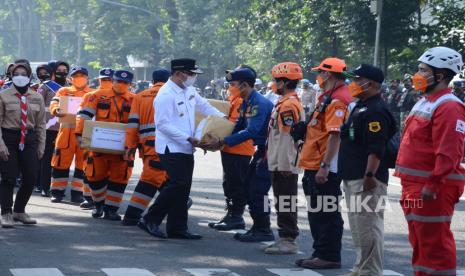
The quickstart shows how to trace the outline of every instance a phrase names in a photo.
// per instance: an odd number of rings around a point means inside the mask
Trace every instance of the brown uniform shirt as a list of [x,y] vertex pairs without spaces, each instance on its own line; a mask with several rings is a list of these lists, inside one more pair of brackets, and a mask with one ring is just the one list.
[[[38,150],[43,153],[45,146],[45,136],[46,138],[45,129],[46,124],[45,121],[45,107],[43,97],[39,94],[31,90],[30,90],[24,94],[26,95],[28,106],[27,118],[28,116],[27,125],[27,130],[33,130],[36,132],[39,144],[38,145]],[[21,113],[20,100],[16,94],[19,92],[12,86],[0,92],[0,127],[7,129],[20,131],[21,121]],[[1,129],[0,132],[0,143],[4,144],[1,134]]]

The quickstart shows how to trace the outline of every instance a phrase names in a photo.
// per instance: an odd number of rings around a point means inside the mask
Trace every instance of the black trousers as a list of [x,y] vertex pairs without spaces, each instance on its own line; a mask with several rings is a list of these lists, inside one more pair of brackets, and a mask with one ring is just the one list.
[[232,212],[236,215],[242,215],[244,211],[247,201],[247,196],[245,188],[245,182],[250,161],[252,157],[241,155],[221,152],[221,158],[223,169],[223,187],[224,193],[226,200],[231,201],[232,205]]
[[192,183],[194,164],[194,158],[193,154],[174,153],[170,153],[168,147],[164,154],[159,155],[162,165],[168,174],[168,178],[155,201],[149,209],[144,218],[147,222],[152,222],[158,225],[162,223],[163,219],[168,215],[168,219],[166,227],[167,233],[178,231],[184,231],[188,229],[187,223],[188,219],[188,209],[187,205]]
[[[11,213],[13,211],[19,213],[24,213],[26,205],[29,200],[36,182],[38,173],[39,163],[37,151],[38,147],[37,135],[33,132],[27,134],[25,142],[25,147],[23,151],[19,151],[20,132],[6,129],[2,129],[2,137],[9,152],[9,157],[7,161],[0,160],[0,172],[1,176],[0,187],[0,198],[1,214]],[[16,178],[20,171],[22,175],[22,184],[17,192],[13,207],[13,201],[14,187],[16,182]]]
[[50,130],[46,130],[46,138],[45,149],[43,157],[40,161],[39,178],[38,176],[37,187],[40,189],[47,192],[50,190],[51,176],[52,169],[51,162],[55,146],[56,136],[57,138],[58,131]]
[[299,229],[297,223],[298,219],[297,206],[298,180],[298,174],[293,174],[289,176],[284,176],[278,172],[271,172],[271,179],[275,201],[275,209],[277,213],[277,220],[279,237],[296,239],[299,234]]
[[341,258],[341,243],[343,232],[343,221],[339,207],[335,211],[323,209],[325,198],[338,198],[342,195],[341,186],[342,179],[336,174],[330,172],[326,183],[322,184],[316,184],[315,179],[316,171],[312,171],[306,170],[302,181],[304,192],[308,200],[310,200],[308,216],[311,232],[313,239],[313,247],[314,251],[312,256],[317,257],[324,260],[336,262],[340,262]]

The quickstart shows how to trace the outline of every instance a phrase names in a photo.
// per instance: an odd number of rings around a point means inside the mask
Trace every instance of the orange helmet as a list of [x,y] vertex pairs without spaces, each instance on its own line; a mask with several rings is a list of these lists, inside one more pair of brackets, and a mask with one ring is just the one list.
[[291,62],[284,62],[278,64],[273,67],[272,72],[272,77],[275,78],[286,78],[290,80],[299,80],[303,79],[303,74],[302,69],[299,64]]
[[318,67],[316,67],[312,68],[312,71],[325,71],[337,73],[342,73],[346,71],[346,66],[345,62],[341,59],[335,57],[331,57],[323,60]]

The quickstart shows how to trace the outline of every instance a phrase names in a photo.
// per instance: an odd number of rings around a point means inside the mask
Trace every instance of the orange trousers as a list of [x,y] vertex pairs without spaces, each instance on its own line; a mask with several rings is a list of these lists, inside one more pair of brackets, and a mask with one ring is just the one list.
[[438,275],[456,275],[456,247],[454,238],[450,227],[455,205],[459,200],[464,190],[463,185],[459,185],[447,183],[443,184],[438,193],[436,199],[426,201],[421,199],[421,191],[424,184],[420,183],[402,180],[402,194],[400,202],[404,212],[408,224],[409,234],[409,240],[413,250],[412,263],[415,276]]
[[74,159],[75,166],[74,173],[71,183],[71,194],[82,194],[83,190],[83,182],[84,174],[83,170],[84,152],[79,146],[75,137],[74,128],[61,128],[56,138],[55,149],[51,162],[52,168],[52,174],[51,185],[50,189],[53,196],[64,196],[65,191],[68,184],[70,168]]
[[104,204],[105,210],[116,210],[118,209],[123,198],[124,192],[132,173],[134,161],[123,160],[122,155],[106,154],[90,152],[86,163],[85,174],[91,191],[92,197],[96,205]]
[[167,178],[167,174],[163,169],[160,162],[158,155],[152,155],[150,156],[144,156],[143,159],[144,164],[142,173],[139,181],[136,187],[128,205],[125,215],[125,219],[129,219],[138,220],[142,214],[148,206],[158,190],[162,187]]

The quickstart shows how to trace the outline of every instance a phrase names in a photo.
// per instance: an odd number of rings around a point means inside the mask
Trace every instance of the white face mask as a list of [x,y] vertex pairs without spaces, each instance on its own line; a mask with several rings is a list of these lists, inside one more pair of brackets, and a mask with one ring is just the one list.
[[192,75],[194,76],[188,76],[186,80],[186,81],[183,82],[183,84],[186,88],[191,86],[194,85],[195,81],[196,82],[197,75]]
[[12,80],[13,84],[17,86],[18,87],[23,87],[27,86],[30,82],[30,78],[26,76],[13,76]]

